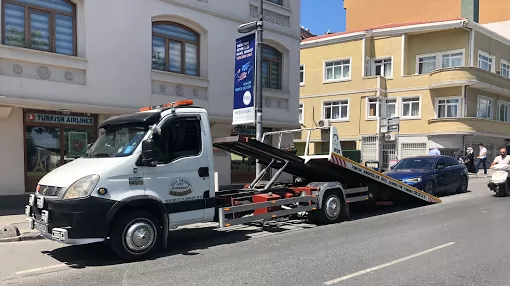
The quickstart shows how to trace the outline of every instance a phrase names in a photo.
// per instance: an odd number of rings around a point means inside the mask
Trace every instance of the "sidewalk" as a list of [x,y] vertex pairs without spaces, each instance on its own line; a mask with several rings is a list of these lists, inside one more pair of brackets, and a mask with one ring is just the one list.
[[[2,212],[0,212],[0,226],[7,225],[12,225],[18,228],[21,235],[17,238],[13,239],[14,241],[25,240],[37,239],[41,238],[38,231],[33,230],[28,228],[25,218],[26,218],[24,214],[6,215],[2,215]],[[8,240],[7,242],[13,240]]]
[[469,174],[469,178],[490,178],[492,174],[492,169],[488,169],[487,171],[487,175],[485,175],[483,170],[481,170],[476,174],[471,173]]

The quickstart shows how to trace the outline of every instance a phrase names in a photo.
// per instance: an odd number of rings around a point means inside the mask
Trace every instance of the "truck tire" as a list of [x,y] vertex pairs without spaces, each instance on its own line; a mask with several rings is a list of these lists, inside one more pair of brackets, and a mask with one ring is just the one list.
[[329,190],[325,192],[322,201],[321,208],[316,210],[311,213],[311,219],[314,223],[322,225],[329,224],[338,223],[343,219],[344,209],[346,205],[344,201],[341,197],[341,192],[334,190]]
[[161,233],[162,231],[161,224],[158,219],[148,212],[139,210],[128,213],[119,217],[117,221],[114,222],[114,226],[110,234],[110,246],[116,255],[125,260],[137,260],[149,256],[158,244],[158,240],[162,237]]

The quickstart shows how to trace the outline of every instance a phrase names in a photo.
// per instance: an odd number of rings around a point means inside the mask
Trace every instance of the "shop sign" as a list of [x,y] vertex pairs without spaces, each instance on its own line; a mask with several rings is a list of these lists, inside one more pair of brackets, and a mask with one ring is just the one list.
[[[233,136],[239,135],[244,136],[256,136],[256,131],[255,127],[249,126],[236,126],[236,127],[232,129],[231,134]],[[273,130],[270,128],[263,128],[263,132],[270,132]]]
[[86,125],[93,125],[94,121],[93,117],[74,116],[70,115],[47,114],[33,113],[27,113],[26,116],[26,121],[29,122],[45,123],[62,124]]

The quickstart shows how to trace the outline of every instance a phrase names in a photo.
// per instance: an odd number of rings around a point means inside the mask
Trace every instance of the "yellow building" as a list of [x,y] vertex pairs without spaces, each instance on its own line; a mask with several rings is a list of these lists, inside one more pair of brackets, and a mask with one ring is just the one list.
[[[454,19],[437,22],[428,22],[388,25],[365,30],[324,35],[305,39],[301,44],[300,120],[303,126],[309,128],[324,124],[333,124],[339,129],[343,149],[361,149],[363,161],[379,159],[386,168],[390,161],[411,156],[427,154],[430,147],[439,147],[443,154],[451,155],[469,145],[478,150],[478,143],[484,143],[488,150],[488,160],[492,159],[497,149],[507,144],[510,138],[510,40],[482,25],[463,19]],[[327,137],[316,132],[311,135],[310,152],[315,154],[327,152]],[[382,118],[399,117],[400,129],[398,133],[380,133]],[[295,138],[295,146],[302,151],[307,137],[304,132]]]

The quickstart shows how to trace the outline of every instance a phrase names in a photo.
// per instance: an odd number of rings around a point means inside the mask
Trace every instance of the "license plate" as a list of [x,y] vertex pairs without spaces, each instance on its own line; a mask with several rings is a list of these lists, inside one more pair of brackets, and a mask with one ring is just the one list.
[[35,196],[34,194],[30,194],[29,197],[29,204],[30,206],[34,206],[35,202]]
[[34,224],[34,228],[42,233],[47,233],[48,231],[48,226],[46,224],[39,222],[35,221]]
[[40,210],[41,209],[44,207],[44,197],[37,197],[37,206]]
[[31,215],[31,206],[27,205],[25,208],[25,215],[28,217],[32,216]]
[[65,239],[65,233],[61,231],[55,230],[53,230],[52,233],[52,238],[59,241],[64,241]]

